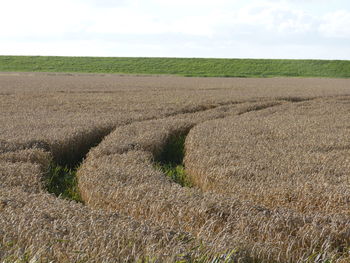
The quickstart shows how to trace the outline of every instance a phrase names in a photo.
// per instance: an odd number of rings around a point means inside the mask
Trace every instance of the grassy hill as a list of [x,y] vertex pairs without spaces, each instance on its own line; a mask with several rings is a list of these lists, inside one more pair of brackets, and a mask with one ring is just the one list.
[[350,78],[350,61],[340,60],[293,60],[271,59],[218,59],[196,58],[152,58],[130,57],[66,57],[44,56],[0,56],[0,71],[51,72],[69,72],[92,73],[110,73],[133,74],[166,74],[186,76],[225,77],[280,77],[284,76],[297,77],[325,77]]

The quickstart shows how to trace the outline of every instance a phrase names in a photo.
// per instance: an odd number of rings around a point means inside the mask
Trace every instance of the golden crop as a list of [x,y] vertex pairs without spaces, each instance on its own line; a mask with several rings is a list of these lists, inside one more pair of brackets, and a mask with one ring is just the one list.
[[[350,247],[349,187],[350,165],[348,140],[350,133],[350,81],[342,79],[237,79],[126,76],[111,75],[23,73],[19,74],[0,74],[0,261],[11,262],[17,259],[64,262],[124,262],[145,261],[168,262],[198,260],[205,263],[214,257],[233,252],[231,259],[243,262],[294,262],[332,260],[336,262],[348,262]],[[78,186],[85,204],[56,197],[46,192],[43,179],[52,160],[61,163],[73,163],[88,153],[78,171]],[[153,165],[153,161],[160,154],[171,135],[188,133],[185,144],[186,153],[184,163],[194,188],[182,187],[172,181]]]

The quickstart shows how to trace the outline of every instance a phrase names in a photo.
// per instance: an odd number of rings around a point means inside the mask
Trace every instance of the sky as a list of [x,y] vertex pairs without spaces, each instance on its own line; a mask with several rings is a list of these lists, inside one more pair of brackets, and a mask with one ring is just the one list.
[[316,59],[337,59],[350,60],[350,0],[196,0],[0,0],[0,55],[47,55],[70,56],[155,57],[261,58]]

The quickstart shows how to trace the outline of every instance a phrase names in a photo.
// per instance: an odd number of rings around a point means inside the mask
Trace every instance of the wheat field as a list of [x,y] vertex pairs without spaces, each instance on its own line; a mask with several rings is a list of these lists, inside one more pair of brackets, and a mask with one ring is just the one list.
[[[350,154],[350,79],[283,78],[260,79],[228,78],[189,78],[169,76],[137,76],[97,74],[17,73],[0,73],[0,262],[350,262],[350,256]],[[185,135],[184,168],[193,187],[183,187],[169,178],[155,164],[172,136]],[[53,163],[65,165],[79,164],[77,171],[77,185],[83,202],[77,202],[49,193],[44,179]]]

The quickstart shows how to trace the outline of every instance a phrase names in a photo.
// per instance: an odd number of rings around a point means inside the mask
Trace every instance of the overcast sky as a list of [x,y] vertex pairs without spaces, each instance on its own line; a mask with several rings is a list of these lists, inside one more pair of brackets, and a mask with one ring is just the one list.
[[0,0],[0,55],[54,55],[77,56],[130,56],[159,57],[210,57],[233,58],[277,58],[350,59],[350,0],[176,0]]

